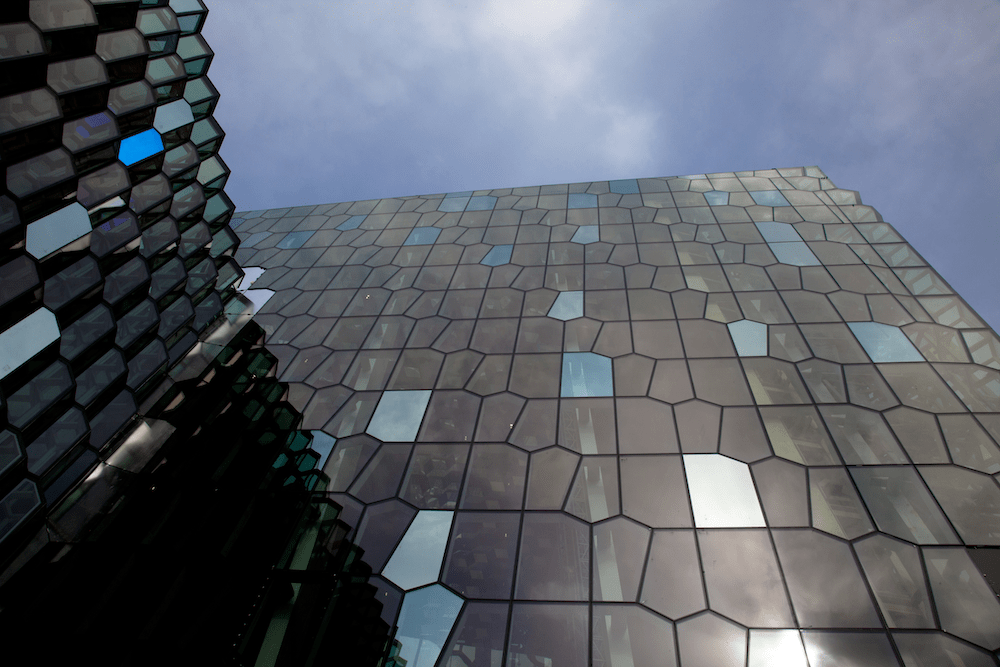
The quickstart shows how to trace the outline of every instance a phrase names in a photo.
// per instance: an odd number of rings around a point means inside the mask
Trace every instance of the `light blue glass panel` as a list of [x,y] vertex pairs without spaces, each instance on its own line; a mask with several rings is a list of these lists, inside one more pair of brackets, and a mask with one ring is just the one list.
[[704,193],[704,195],[709,205],[712,206],[728,205],[729,193],[721,191],[711,191]]
[[367,215],[356,215],[351,217],[336,227],[337,230],[342,231],[357,229],[367,217]]
[[789,203],[779,191],[775,190],[771,191],[754,191],[749,193],[757,204],[763,206],[789,206]]
[[768,245],[779,262],[786,264],[797,266],[818,266],[822,264],[803,241],[798,242],[778,243],[772,243]]
[[571,240],[573,242],[583,244],[587,244],[599,241],[599,227],[595,225],[587,225],[578,228]]
[[381,397],[367,429],[367,433],[383,441],[396,442],[411,442],[415,440],[431,394],[431,390],[408,390],[406,391],[385,391]]
[[314,231],[300,231],[298,232],[291,232],[285,235],[283,239],[276,244],[276,247],[282,249],[296,249],[301,247],[314,233]]
[[611,192],[619,194],[638,194],[639,192],[638,184],[636,179],[625,179],[623,180],[614,180],[609,182]]
[[587,352],[585,353],[564,353],[563,357],[561,391],[560,396],[565,397],[596,397],[613,396],[612,366],[610,358]]
[[322,431],[316,430],[312,431],[313,440],[311,444],[311,449],[320,455],[319,461],[316,465],[316,469],[322,469],[338,440]]
[[847,324],[874,363],[909,362],[921,362],[925,360],[904,333],[897,327],[875,322],[851,322]]
[[412,230],[403,244],[405,246],[432,244],[436,241],[441,231],[439,228],[431,227],[421,227]]
[[547,314],[550,317],[565,321],[583,316],[583,291],[569,291],[567,292],[560,292]]
[[126,165],[130,166],[157,153],[162,152],[164,148],[160,134],[154,129],[150,129],[122,140],[119,148],[118,159]]
[[438,581],[439,573],[447,545],[454,513],[450,511],[421,510],[409,527],[382,572],[383,576],[404,590],[408,590]]
[[497,198],[492,196],[476,196],[471,198],[466,209],[468,211],[493,210],[496,204]]
[[153,126],[161,135],[194,122],[194,118],[190,105],[185,100],[181,99],[158,107],[156,111]]
[[571,193],[568,197],[568,209],[591,208],[596,208],[598,205],[598,200],[597,195],[593,194],[579,193]]
[[444,212],[460,212],[464,211],[466,206],[470,201],[470,197],[453,197],[449,196],[442,200],[437,211]]
[[797,242],[802,240],[802,238],[791,224],[776,222],[759,222],[755,223],[758,230],[767,242]]
[[462,192],[449,193],[445,195],[445,198],[460,198],[471,197],[474,191],[464,191]]
[[729,323],[728,327],[738,355],[742,357],[759,356],[767,356],[767,325],[749,320],[742,320]]
[[499,245],[493,247],[479,263],[490,266],[497,266],[509,263],[511,258],[513,245]]
[[92,228],[90,218],[86,209],[80,204],[76,202],[27,225],[26,232],[26,252],[36,258],[41,259],[61,248],[89,233]]
[[46,347],[59,339],[60,333],[55,315],[46,308],[40,308],[0,334],[0,378],[5,377],[40,352]]
[[406,595],[402,605],[396,638],[401,644],[399,655],[409,667],[434,667],[445,643],[462,608],[463,600],[438,584],[427,588],[412,592]]
[[264,231],[262,232],[256,232],[240,243],[241,248],[249,248],[272,235],[272,233]]

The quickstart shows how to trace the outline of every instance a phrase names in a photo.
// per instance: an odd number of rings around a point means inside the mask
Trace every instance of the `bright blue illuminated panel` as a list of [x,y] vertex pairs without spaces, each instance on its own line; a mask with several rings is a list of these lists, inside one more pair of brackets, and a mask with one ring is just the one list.
[[161,135],[154,129],[150,129],[122,140],[119,148],[118,159],[127,166],[129,166],[154,155],[164,150]]
[[587,352],[582,353],[563,353],[563,360],[560,397],[596,397],[613,396],[612,364],[610,358]]

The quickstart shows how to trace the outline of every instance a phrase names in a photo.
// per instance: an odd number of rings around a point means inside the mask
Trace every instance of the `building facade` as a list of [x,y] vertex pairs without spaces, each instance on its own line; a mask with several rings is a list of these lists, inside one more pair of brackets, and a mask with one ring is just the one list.
[[995,666],[1000,637],[996,547],[1000,544],[1000,339],[856,192],[838,188],[816,167],[477,191],[240,213],[233,220],[242,243],[236,257],[270,298],[256,316],[306,427],[337,440],[320,465],[372,571],[384,612],[410,665],[682,665]]

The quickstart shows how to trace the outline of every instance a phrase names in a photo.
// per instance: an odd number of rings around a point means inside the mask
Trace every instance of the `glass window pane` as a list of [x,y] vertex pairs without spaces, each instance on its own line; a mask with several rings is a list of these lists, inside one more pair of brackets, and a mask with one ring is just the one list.
[[850,472],[879,530],[902,539],[919,544],[946,544],[958,541],[940,510],[917,475],[916,470],[909,466],[880,466],[861,468],[851,468]]
[[386,391],[382,395],[366,432],[384,441],[398,441],[411,442],[415,440],[432,392],[428,390],[414,390],[410,391]]
[[590,542],[589,527],[581,521],[559,513],[525,513],[523,521],[515,594],[516,599],[567,600],[586,601],[589,597],[590,553]]
[[462,599],[438,584],[408,594],[404,597],[395,638],[401,643],[399,656],[413,667],[434,667],[463,605]]
[[687,484],[693,508],[695,526],[700,528],[764,527],[765,523],[749,468],[746,464],[718,454],[684,454],[683,458]]
[[448,540],[454,513],[445,511],[420,510],[410,525],[382,572],[383,577],[406,590],[437,581]]

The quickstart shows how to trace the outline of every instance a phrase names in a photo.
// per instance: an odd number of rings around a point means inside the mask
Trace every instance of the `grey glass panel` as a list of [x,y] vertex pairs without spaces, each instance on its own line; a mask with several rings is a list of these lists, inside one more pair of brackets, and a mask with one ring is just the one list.
[[466,211],[476,211],[493,210],[495,207],[497,199],[496,197],[484,195],[485,196],[474,196],[470,198]]
[[40,219],[28,224],[25,231],[26,251],[35,258],[41,259],[91,232],[91,221],[86,208],[79,203],[73,203]]
[[292,232],[287,234],[277,243],[275,247],[283,249],[294,249],[301,248],[303,245],[314,233],[313,231],[299,231],[297,232]]
[[854,548],[888,626],[892,628],[935,628],[935,623],[918,548],[892,539],[883,535],[876,535],[855,543]]
[[561,389],[560,396],[565,397],[589,397],[614,396],[611,359],[595,354],[585,353],[564,353],[563,357]]
[[446,511],[421,510],[411,524],[382,572],[384,577],[405,590],[414,588],[437,581],[448,540],[454,513]]
[[571,600],[586,601],[589,597],[590,557],[590,541],[589,528],[585,523],[563,514],[541,513],[525,513],[523,521],[515,594],[516,599]]
[[683,469],[680,456],[624,456],[620,458],[620,466],[623,512],[627,516],[651,527],[691,527],[692,523]]
[[399,656],[409,665],[415,667],[434,667],[463,605],[462,599],[439,585],[436,585],[409,593],[404,597],[395,638],[401,645]]
[[788,206],[790,205],[786,198],[777,190],[768,190],[764,191],[753,191],[749,193],[753,198],[756,204],[762,206]]
[[467,598],[491,598],[508,599],[511,593],[520,520],[520,515],[516,513],[490,512],[479,513],[459,512],[456,516],[453,533],[444,569],[443,581]]
[[845,462],[849,465],[901,464],[909,462],[878,413],[851,406],[820,406],[820,411]]
[[368,506],[359,526],[355,542],[364,552],[364,561],[376,571],[381,570],[416,514],[415,510],[396,499],[391,500]]
[[949,463],[949,458],[933,415],[907,407],[900,406],[883,413],[891,428],[913,463]]
[[686,530],[654,531],[640,598],[642,604],[670,618],[676,619],[701,610],[706,606],[694,531]]
[[405,246],[433,244],[437,239],[441,232],[440,228],[430,227],[421,227],[413,229],[407,237],[403,244]]
[[924,554],[928,576],[941,624],[943,630],[983,647],[992,649],[1000,644],[1000,602],[969,557],[964,548],[924,548]]
[[0,334],[0,378],[5,377],[40,352],[46,347],[59,339],[59,328],[55,315],[46,308],[40,308]]
[[774,458],[752,464],[751,468],[769,526],[774,527],[802,527],[810,525],[808,509],[806,473],[805,469],[777,458]]
[[985,545],[1000,545],[1000,487],[988,476],[953,466],[922,466],[919,470],[929,487],[966,544]]
[[920,632],[894,632],[893,637],[902,657],[905,667],[995,667],[996,661],[985,651],[976,648],[942,633]]
[[354,215],[349,218],[336,227],[337,230],[342,231],[347,231],[357,229],[367,217],[367,215]]
[[462,509],[483,509],[488,510],[511,509],[521,509],[528,458],[527,453],[507,445],[491,444],[479,444],[474,447],[461,503]]
[[678,446],[672,411],[670,406],[645,398],[627,398],[616,400],[618,419],[619,451],[624,454],[653,454],[678,453]]
[[598,198],[596,194],[576,193],[570,193],[568,196],[568,209],[595,208],[598,206]]
[[566,605],[521,603],[513,605],[507,654],[507,667],[522,667],[541,665],[548,667],[578,667],[588,663],[588,607],[584,605]]
[[795,266],[820,266],[822,264],[805,243],[800,241],[799,242],[769,243],[769,247],[779,262]]
[[842,633],[806,631],[802,634],[811,667],[898,667],[898,663],[887,638],[883,633]]
[[749,320],[741,320],[736,322],[731,322],[727,325],[739,356],[767,356],[767,325]]
[[841,369],[839,365],[816,359],[811,359],[797,363],[799,371],[815,402],[820,403],[842,403],[847,401],[847,395]]
[[619,513],[618,469],[617,458],[612,456],[597,457],[593,456],[586,456],[579,467],[574,484],[566,504],[565,511],[589,522],[600,521]]
[[754,399],[758,405],[791,404],[800,404],[811,403],[811,399],[793,364],[769,358],[745,358],[742,362]]
[[412,390],[410,391],[386,391],[382,395],[367,430],[369,434],[384,441],[400,441],[411,442],[415,439],[432,392],[428,390]]
[[508,603],[469,602],[465,606],[458,623],[450,645],[442,654],[438,667],[502,667],[502,661],[505,644],[509,607]]
[[619,194],[639,194],[639,189],[637,179],[625,179],[623,180],[613,180],[609,182],[610,191]]
[[365,466],[379,444],[363,435],[358,437],[339,440],[322,471],[330,478],[329,490],[337,492],[346,491],[353,481],[358,472]]
[[799,624],[808,627],[871,628],[882,626],[873,606],[848,544],[813,531],[777,530],[772,533],[782,568]]
[[776,222],[758,222],[754,224],[766,242],[770,243],[781,242],[801,242],[802,238],[791,224]]
[[810,494],[813,527],[841,538],[852,539],[873,531],[873,527],[846,471],[842,468],[814,468],[809,470]]
[[871,365],[858,366],[851,365],[845,367],[844,371],[848,393],[851,402],[866,407],[878,410],[894,407],[899,403],[875,366]]
[[376,454],[349,490],[351,494],[366,503],[370,503],[392,497],[396,495],[410,453],[411,447],[407,445],[383,445]]
[[809,667],[800,634],[797,630],[764,630],[750,629],[748,667]]
[[498,266],[510,263],[513,247],[513,245],[497,245],[492,248],[483,258],[480,263],[489,266]]
[[687,484],[693,510],[695,526],[701,528],[764,527],[765,523],[749,468],[746,464],[718,454],[685,454],[683,458]]
[[42,502],[34,482],[24,479],[0,501],[0,539],[4,538],[40,507]]
[[[916,408],[938,413],[945,412],[962,412],[962,405],[929,364],[893,364],[879,366],[879,371],[903,404]],[[962,365],[958,368],[976,368],[970,365]],[[1000,382],[996,388],[1000,394]],[[997,409],[995,403],[992,409]]]
[[682,667],[744,667],[747,653],[747,641],[745,629],[726,619],[711,613],[705,613],[678,623],[677,630],[680,657]]
[[600,236],[599,227],[596,225],[580,226],[573,236],[571,242],[583,244],[587,244],[596,242],[600,240]]
[[901,329],[876,322],[852,322],[848,325],[873,361],[877,363],[924,361],[923,357],[913,346]]
[[556,510],[562,508],[580,457],[559,447],[554,447],[535,452],[531,456],[531,464],[528,485],[526,504],[527,509],[549,509]]
[[940,415],[938,419],[954,463],[958,465],[991,474],[1000,472],[1000,450],[992,439],[970,415]]
[[676,667],[676,660],[673,629],[670,623],[639,607],[629,606],[595,605],[593,612],[593,627],[592,664],[610,667],[636,667],[640,665],[656,665],[664,667]]
[[463,197],[459,196],[457,197],[446,197],[440,202],[437,210],[443,212],[460,212],[464,211],[466,206],[472,197],[467,196]]
[[422,509],[453,509],[456,505],[468,455],[468,445],[418,445],[414,449],[409,468],[403,483],[401,497]]
[[958,542],[947,522],[913,468],[908,466],[878,466],[880,467],[851,468],[850,472],[879,530],[902,539],[919,544],[945,544]]

